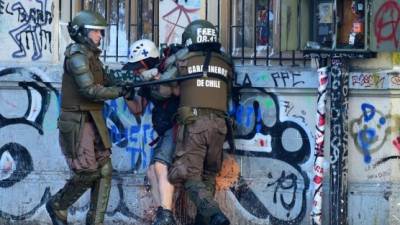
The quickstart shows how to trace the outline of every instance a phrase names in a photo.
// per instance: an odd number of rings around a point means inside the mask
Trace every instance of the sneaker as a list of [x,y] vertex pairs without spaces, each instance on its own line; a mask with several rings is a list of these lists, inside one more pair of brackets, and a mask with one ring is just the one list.
[[165,209],[161,207],[158,207],[156,214],[155,220],[152,225],[176,225],[176,222],[174,218],[173,214],[171,210]]

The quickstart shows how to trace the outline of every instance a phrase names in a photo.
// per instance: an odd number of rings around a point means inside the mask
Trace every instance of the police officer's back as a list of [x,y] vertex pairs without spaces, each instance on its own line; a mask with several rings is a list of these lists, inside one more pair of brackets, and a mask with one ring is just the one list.
[[189,53],[178,65],[179,76],[183,76],[195,74],[203,74],[202,78],[185,80],[180,83],[180,105],[178,112],[179,129],[174,163],[169,172],[169,180],[174,183],[183,183],[184,187],[190,198],[195,204],[197,208],[196,224],[229,225],[229,221],[222,212],[213,198],[215,186],[215,177],[221,168],[222,160],[222,149],[227,131],[226,123],[228,100],[230,90],[232,74],[232,65],[229,59],[221,53],[216,30],[212,24],[204,20],[197,20],[189,24],[182,35],[182,41],[189,49]]

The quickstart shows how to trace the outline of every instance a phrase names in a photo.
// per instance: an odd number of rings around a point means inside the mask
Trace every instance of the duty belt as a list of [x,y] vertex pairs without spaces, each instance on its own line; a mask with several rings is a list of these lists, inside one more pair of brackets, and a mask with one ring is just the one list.
[[219,117],[227,117],[227,114],[223,111],[215,109],[207,108],[192,108],[193,115],[198,116],[206,116],[212,114],[217,115]]

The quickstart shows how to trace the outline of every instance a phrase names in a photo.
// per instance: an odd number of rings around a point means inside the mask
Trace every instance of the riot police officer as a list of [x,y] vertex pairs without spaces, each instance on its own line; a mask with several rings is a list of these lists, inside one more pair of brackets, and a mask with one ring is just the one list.
[[54,225],[67,225],[67,209],[87,190],[91,188],[90,206],[86,220],[87,225],[98,225],[103,224],[105,212],[107,207],[111,185],[112,164],[110,159],[111,149],[111,144],[102,111],[105,100],[129,95],[129,91],[121,87],[111,86],[106,76],[102,63],[99,58],[101,51],[98,47],[107,25],[105,19],[98,13],[87,11],[80,11],[67,26],[70,36],[74,42],[65,49],[64,71],[61,92],[61,111],[58,122],[60,146],[68,165],[73,172],[72,176],[63,187],[46,203],[46,208]]
[[186,192],[197,208],[196,224],[227,225],[231,223],[223,213],[214,199],[215,185],[215,177],[221,168],[223,144],[227,133],[226,119],[229,95],[233,70],[233,66],[230,59],[221,52],[216,29],[210,22],[203,20],[197,20],[190,23],[185,29],[182,35],[182,43],[188,47],[189,53],[184,59],[178,63],[178,76],[182,76],[200,73],[204,74],[202,78],[185,80],[180,83],[180,106],[178,110],[178,116],[179,128],[174,161],[169,171],[168,177],[171,183],[182,183]]

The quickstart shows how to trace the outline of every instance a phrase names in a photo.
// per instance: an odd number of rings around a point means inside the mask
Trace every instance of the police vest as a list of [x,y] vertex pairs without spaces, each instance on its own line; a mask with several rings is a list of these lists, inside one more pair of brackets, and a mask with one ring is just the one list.
[[87,56],[89,63],[89,67],[93,77],[94,84],[104,85],[105,81],[105,74],[102,65],[102,63],[98,57],[101,52],[95,52],[91,51],[86,47],[80,44],[75,43],[68,46],[65,52],[64,72],[62,80],[62,91],[61,108],[66,111],[81,111],[102,110],[104,103],[103,101],[92,101],[86,98],[79,93],[79,89],[74,79],[74,74],[72,74],[65,68],[66,63],[72,56],[78,52]]
[[[180,106],[187,106],[197,108],[206,108],[218,110],[225,112],[227,111],[228,99],[228,88],[231,84],[232,72],[232,68],[227,59],[220,54],[213,52],[212,51],[207,70],[207,75],[201,78],[185,80],[180,83],[180,90],[181,94],[180,99]],[[179,66],[179,76],[191,75],[192,74],[204,72],[203,68],[207,52],[191,52],[186,58],[185,66]]]

